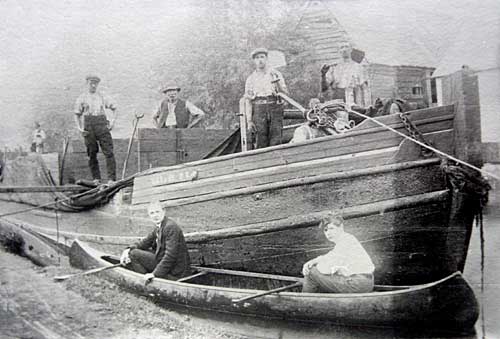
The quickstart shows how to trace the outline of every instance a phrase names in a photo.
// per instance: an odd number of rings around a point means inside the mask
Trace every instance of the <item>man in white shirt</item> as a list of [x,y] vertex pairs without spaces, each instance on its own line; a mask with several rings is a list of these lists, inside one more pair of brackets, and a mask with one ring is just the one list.
[[259,48],[250,53],[257,69],[246,79],[245,90],[245,97],[251,100],[252,106],[252,110],[246,113],[248,132],[255,134],[257,148],[261,148],[281,144],[282,140],[283,114],[283,104],[278,100],[277,93],[289,94],[284,79],[280,72],[269,67],[267,63],[268,61],[268,51],[264,48]]
[[373,291],[374,281],[373,273],[375,268],[371,259],[358,240],[352,235],[344,231],[344,222],[340,213],[336,212],[332,212],[322,220],[320,227],[324,232],[327,239],[335,244],[335,248],[326,254],[313,259],[305,263],[303,267],[304,283],[302,292],[319,293],[361,293]]
[[175,85],[171,85],[163,88],[162,91],[165,95],[165,97],[159,104],[153,116],[153,120],[157,128],[191,128],[198,124],[203,119],[205,115],[203,111],[187,100],[185,101],[178,98],[178,93],[180,92],[181,88]]
[[348,41],[342,41],[339,46],[339,51],[342,58],[342,62],[331,65],[324,65],[321,70],[321,88],[323,101],[342,99],[349,106],[356,105],[364,107],[370,104],[368,81],[368,76],[365,68],[361,64],[354,61],[351,56],[352,52],[352,46]]
[[[89,158],[89,166],[93,179],[97,182],[101,180],[101,176],[97,156],[99,147],[105,156],[108,178],[111,182],[116,180],[116,164],[113,149],[113,142],[110,131],[112,130],[116,119],[116,106],[114,102],[102,93],[96,90],[100,82],[100,78],[94,75],[90,75],[86,77],[89,88],[87,92],[82,93],[76,100],[74,111],[77,128],[83,135]],[[110,123],[105,115],[105,109],[112,110],[112,116]]]

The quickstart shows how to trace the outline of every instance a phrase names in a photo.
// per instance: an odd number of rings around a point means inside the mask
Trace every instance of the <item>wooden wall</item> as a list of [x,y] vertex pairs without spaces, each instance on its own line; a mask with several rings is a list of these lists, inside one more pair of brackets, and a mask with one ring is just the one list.
[[[167,166],[201,159],[231,134],[233,130],[178,129],[160,129],[147,128],[138,130],[139,139],[133,142],[127,166],[126,177],[139,171],[154,167]],[[83,139],[71,140],[65,162],[64,170],[65,184],[78,179],[92,179],[88,165],[88,158]],[[129,139],[114,139],[114,150],[117,172],[117,178],[121,178],[122,171],[128,147]],[[103,154],[99,151],[98,158],[102,179],[107,180],[106,162]],[[138,154],[140,154],[140,165],[139,163]]]
[[479,98],[478,77],[465,71],[459,71],[441,79],[442,97],[443,104],[453,104],[457,105],[457,111],[455,121],[455,155],[460,159],[471,163],[477,166],[482,166],[483,162],[482,155],[481,132],[481,118]]

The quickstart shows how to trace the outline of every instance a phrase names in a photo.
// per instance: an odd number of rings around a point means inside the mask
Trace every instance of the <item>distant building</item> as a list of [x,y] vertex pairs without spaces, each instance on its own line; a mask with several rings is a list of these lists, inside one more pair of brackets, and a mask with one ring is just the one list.
[[318,65],[318,72],[323,64],[332,64],[340,62],[339,45],[344,41],[348,41],[356,49],[366,53],[361,63],[366,67],[369,79],[370,97],[365,100],[365,104],[372,104],[376,98],[402,98],[412,103],[414,107],[430,106],[437,103],[437,99],[431,84],[431,76],[438,59],[423,44],[419,35],[409,21],[390,9],[381,8],[377,11],[370,7],[370,3],[363,1],[332,1],[310,0],[305,4],[300,14],[296,28],[296,32],[310,41],[313,59]]

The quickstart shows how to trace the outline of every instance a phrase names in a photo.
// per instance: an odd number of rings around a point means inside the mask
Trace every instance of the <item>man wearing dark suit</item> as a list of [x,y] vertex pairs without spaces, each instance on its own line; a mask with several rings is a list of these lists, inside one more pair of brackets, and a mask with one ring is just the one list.
[[166,217],[165,211],[159,202],[155,201],[150,204],[148,208],[148,213],[153,222],[156,224],[156,228],[151,233],[138,243],[124,250],[121,257],[121,263],[136,272],[145,274],[145,281],[148,282],[154,278],[162,278],[170,280],[176,280],[190,274],[190,259],[183,233],[179,226],[172,220]]

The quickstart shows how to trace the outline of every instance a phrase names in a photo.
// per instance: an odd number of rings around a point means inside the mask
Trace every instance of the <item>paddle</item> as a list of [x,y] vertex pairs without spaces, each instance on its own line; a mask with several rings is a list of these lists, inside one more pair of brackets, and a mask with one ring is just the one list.
[[54,281],[63,281],[70,278],[77,276],[80,276],[87,275],[118,267],[122,266],[121,265],[120,263],[109,266],[101,267],[89,270],[88,271],[65,275],[59,276],[57,276],[53,277]]
[[270,294],[275,293],[286,290],[301,286],[302,286],[302,282],[296,282],[296,283],[271,290],[256,294],[242,298],[238,299],[233,299],[232,302],[235,303],[241,303],[241,302],[253,299],[264,296]]

